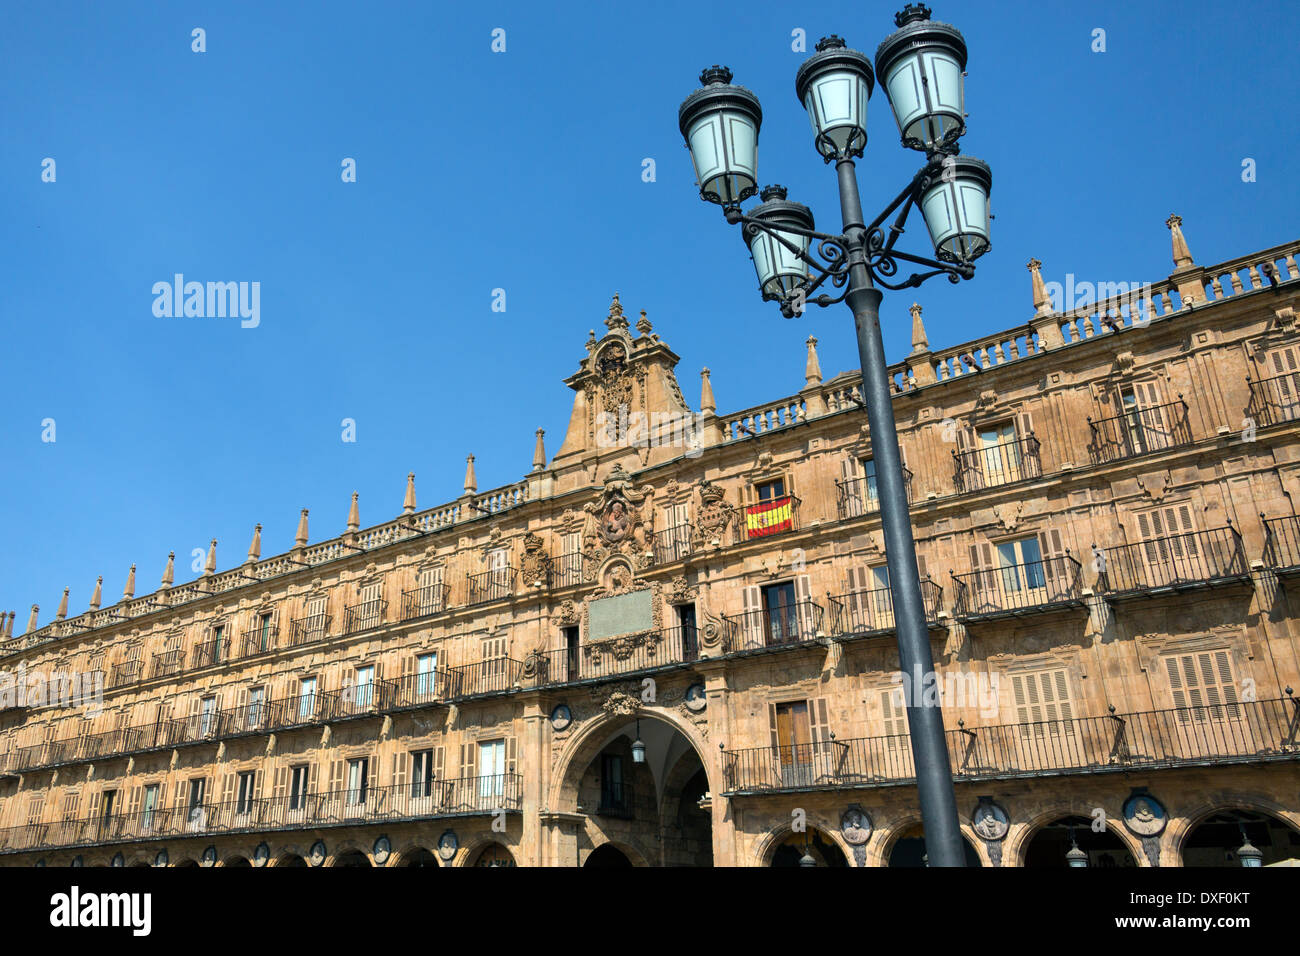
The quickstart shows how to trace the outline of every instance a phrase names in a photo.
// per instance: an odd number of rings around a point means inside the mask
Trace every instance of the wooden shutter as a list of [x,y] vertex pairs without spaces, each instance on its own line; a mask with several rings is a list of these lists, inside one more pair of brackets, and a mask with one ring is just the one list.
[[98,820],[101,803],[102,787],[91,793],[89,798],[87,818],[91,821]]
[[743,587],[743,608],[746,613],[743,615],[742,646],[750,648],[763,646],[762,598],[760,587],[756,585]]
[[975,573],[972,580],[973,586],[966,591],[972,606],[967,610],[974,610],[980,606],[994,601],[996,594],[996,574],[994,570],[997,565],[992,544],[986,540],[969,545],[968,552],[971,568]]
[[287,789],[289,770],[288,766],[277,766],[274,771],[272,798],[278,803],[282,801],[285,796]]
[[253,799],[260,799],[262,790],[263,772],[262,768],[254,770],[253,785],[253,791],[252,795]]
[[829,745],[829,729],[827,698],[816,698],[809,700],[808,705],[811,727],[811,742],[816,745],[815,750],[820,753],[825,751]]
[[440,746],[433,749],[432,764],[432,775],[434,779],[442,780],[444,772],[445,747]]
[[318,762],[312,762],[309,766],[306,793],[314,795],[318,793]]
[[517,765],[517,740],[514,736],[507,738],[505,751],[506,757],[506,763],[504,769],[505,774],[515,774]]
[[330,774],[328,792],[335,793],[343,789],[344,769],[345,765],[343,759],[336,759],[331,762],[330,767]]
[[771,746],[774,751],[778,749],[780,744],[778,726],[778,718],[777,705],[774,703],[769,703],[770,732],[770,738]]
[[1235,704],[1238,700],[1237,688],[1233,672],[1230,653],[1227,648],[1166,657],[1165,661],[1175,708],[1198,708],[1197,717],[1201,716],[1200,707],[1228,704]]
[[[902,687],[893,687],[880,692],[880,700],[883,726],[885,735],[892,738],[908,735],[908,727],[905,703],[905,695]],[[890,740],[890,747],[894,746],[898,741]]]
[[412,759],[412,755],[405,751],[399,750],[393,754],[392,763],[392,782],[398,796],[402,796],[407,777],[407,766]]
[[221,803],[225,805],[229,805],[234,801],[236,780],[236,774],[232,772],[225,774],[224,779],[222,792]]
[[[1072,717],[1072,704],[1067,673],[1064,668],[1012,675],[1012,681],[1018,724],[1037,724],[1036,733],[1050,732],[1054,734],[1061,730],[1054,724],[1044,727],[1044,722],[1055,721],[1070,721]],[[1063,725],[1067,732],[1073,733],[1072,722]]]
[[461,743],[460,754],[460,770],[459,775],[462,779],[477,777],[477,760],[478,748],[476,742]]

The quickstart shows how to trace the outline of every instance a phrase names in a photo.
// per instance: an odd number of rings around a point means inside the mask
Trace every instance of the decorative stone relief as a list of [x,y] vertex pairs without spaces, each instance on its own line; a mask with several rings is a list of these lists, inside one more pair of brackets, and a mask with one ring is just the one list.
[[726,501],[724,490],[702,478],[697,482],[700,501],[696,514],[697,518],[694,529],[694,546],[699,547],[711,546],[718,547],[724,543],[727,532],[736,519],[737,509]]
[[531,532],[524,536],[524,549],[521,561],[522,580],[525,587],[534,587],[536,583],[546,584],[549,580],[553,562],[545,547],[543,538]]

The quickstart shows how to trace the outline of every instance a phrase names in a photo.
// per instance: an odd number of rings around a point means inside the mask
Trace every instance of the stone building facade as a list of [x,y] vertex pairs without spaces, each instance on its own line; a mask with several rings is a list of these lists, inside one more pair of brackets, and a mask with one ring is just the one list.
[[[1069,852],[1095,866],[1236,865],[1255,848],[1267,866],[1300,858],[1300,620],[1293,608],[1300,569],[1300,274],[1297,241],[1207,268],[1194,264],[1176,216],[1170,219],[1175,269],[1167,280],[1062,312],[1031,261],[1034,314],[1024,325],[951,348],[932,349],[914,305],[912,354],[890,369],[937,676],[920,689],[900,685],[868,430],[854,372],[823,379],[813,338],[797,394],[721,416],[705,369],[698,412],[688,405],[676,376],[677,357],[644,316],[631,324],[618,300],[569,379],[575,404],[562,446],[549,461],[538,431],[533,471],[513,486],[480,493],[470,456],[462,498],[419,510],[412,474],[400,516],[363,529],[354,495],[344,534],[313,545],[304,510],[292,550],[263,559],[259,525],[244,563],[218,572],[215,541],[199,579],[177,586],[170,556],[159,589],[139,597],[133,567],[122,600],[105,608],[99,583],[86,613],[69,617],[66,591],[53,621],[13,637],[14,611],[0,627],[0,862],[10,865],[779,865],[922,866],[923,847],[904,708],[907,693],[935,694],[943,709],[969,860],[984,866],[1065,866]],[[102,706],[77,706],[53,675],[102,680]]]

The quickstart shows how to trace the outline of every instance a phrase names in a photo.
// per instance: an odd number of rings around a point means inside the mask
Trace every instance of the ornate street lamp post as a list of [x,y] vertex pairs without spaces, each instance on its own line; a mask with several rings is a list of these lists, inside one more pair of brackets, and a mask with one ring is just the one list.
[[[702,199],[721,206],[727,222],[740,226],[755,266],[763,299],[776,301],[786,318],[801,314],[809,301],[823,307],[846,301],[854,315],[902,670],[908,683],[907,712],[930,866],[964,866],[964,859],[941,711],[922,702],[918,693],[934,675],[879,319],[881,287],[894,290],[917,286],[933,276],[944,275],[954,283],[974,276],[974,260],[989,250],[990,168],[979,160],[959,155],[958,139],[965,131],[964,93],[965,41],[955,27],[932,21],[924,4],[909,4],[894,18],[899,29],[878,47],[874,73],[869,59],[836,36],[824,37],[796,75],[796,94],[811,118],[817,152],[837,169],[842,221],[841,234],[816,232],[811,210],[788,199],[785,188],[770,185],[761,192],[761,203],[745,214],[740,204],[757,193],[757,151],[762,112],[756,95],[731,83],[731,71],[717,65],[702,72],[702,85],[679,108],[679,127],[689,147]],[[878,76],[890,101],[904,146],[925,153],[926,163],[877,218],[865,223],[853,159],[862,157],[867,141],[867,106]],[[894,246],[913,207],[918,207],[932,239],[934,259],[903,252]],[[899,262],[923,267],[902,280]]]

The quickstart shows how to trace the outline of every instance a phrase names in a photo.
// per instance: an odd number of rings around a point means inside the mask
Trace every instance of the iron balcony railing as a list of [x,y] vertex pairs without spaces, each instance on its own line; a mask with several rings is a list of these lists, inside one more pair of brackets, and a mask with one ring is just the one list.
[[473,605],[507,599],[513,595],[516,572],[513,568],[507,566],[475,574],[467,574],[468,582],[469,604]]
[[457,691],[456,697],[468,697],[505,692],[520,686],[523,663],[507,657],[502,656],[489,658],[472,663],[449,668],[451,679]]
[[398,692],[398,683],[377,679],[365,682],[351,683],[335,696],[333,708],[326,716],[326,720],[337,720],[363,716],[381,711],[388,711],[394,707]]
[[297,830],[414,820],[443,816],[466,816],[518,811],[522,804],[522,777],[513,773],[425,781],[379,787],[368,785],[320,793],[288,794],[268,798],[260,796],[188,806],[158,807],[0,829],[0,853],[126,843],[203,834]]
[[462,679],[460,673],[446,668],[435,668],[427,671],[403,676],[397,681],[393,705],[394,709],[402,709],[426,706],[461,696]]
[[583,555],[579,552],[562,553],[554,558],[551,575],[553,588],[564,588],[577,586],[583,583]]
[[668,564],[683,560],[692,553],[692,526],[688,523],[683,523],[655,533],[653,539],[653,548],[656,564]]
[[681,625],[619,639],[584,644],[578,647],[535,652],[524,659],[520,682],[525,686],[550,686],[648,671],[677,664],[689,663],[699,659],[699,642],[697,629],[690,625]]
[[225,636],[218,638],[213,638],[196,645],[194,650],[192,667],[196,669],[207,666],[212,666],[226,661],[229,656],[229,648]]
[[375,628],[382,625],[388,602],[380,599],[375,599],[345,607],[345,634],[354,634]]
[[277,649],[278,627],[275,623],[270,623],[264,626],[260,623],[243,634],[241,646],[241,656],[248,657],[272,651]]
[[1094,551],[1098,572],[1097,590],[1111,597],[1145,593],[1153,590],[1186,588],[1248,579],[1249,572],[1240,535],[1232,525],[1216,529],[1161,537],[1129,545],[1112,547]]
[[752,610],[733,615],[722,615],[725,622],[723,650],[727,653],[811,642],[824,635],[823,627],[824,609],[813,601],[798,601],[792,604],[766,609]]
[[1300,570],[1300,516],[1292,515],[1268,519],[1261,513],[1265,529],[1265,544],[1263,554],[1264,565],[1278,573],[1294,573]]
[[[1004,779],[1093,772],[1159,769],[1192,765],[1298,759],[1300,755],[1300,700],[1290,698],[1148,711],[1124,715],[1066,719],[948,730],[947,737],[951,773],[955,780]],[[722,752],[727,793],[745,793],[800,789],[860,788],[911,783],[916,779],[909,736],[901,735],[805,742]]]
[[1127,411],[1119,415],[1094,421],[1089,415],[1088,420],[1091,430],[1089,453],[1094,464],[1100,464],[1190,444],[1191,438],[1187,404],[1179,394],[1178,400],[1172,403]]
[[318,613],[291,620],[291,627],[289,645],[293,647],[326,639],[328,634],[331,616],[323,613]]
[[955,588],[954,616],[960,620],[972,620],[1083,606],[1080,563],[1068,553],[1061,556],[953,576]]
[[154,655],[152,677],[166,676],[173,676],[179,673],[183,669],[184,657],[184,650],[180,648],[173,648]]
[[[836,481],[837,515],[841,521],[880,511],[876,476],[860,477]],[[907,501],[911,505],[913,498],[913,474],[910,469],[902,467]]]
[[1014,439],[977,449],[958,452],[953,450],[954,466],[954,481],[957,493],[965,493],[1041,477],[1040,442],[1030,433],[1027,437]]
[[[894,630],[895,626],[891,589],[885,588],[852,591],[830,597],[829,602],[831,633],[838,636],[854,636]],[[921,589],[926,618],[929,623],[936,624],[942,605],[942,588],[928,577],[921,580]]]
[[446,584],[437,583],[402,592],[402,620],[408,621],[441,613],[449,608],[449,588]]
[[741,510],[740,518],[735,528],[736,539],[738,543],[767,537],[797,530],[800,499],[792,495],[784,495],[770,500],[745,506]]
[[135,659],[117,663],[111,666],[108,685],[110,689],[116,689],[137,682],[141,679],[143,670],[143,660]]
[[1300,418],[1300,376],[1296,373],[1288,373],[1262,380],[1247,379],[1251,395],[1249,413],[1259,426],[1268,426]]

